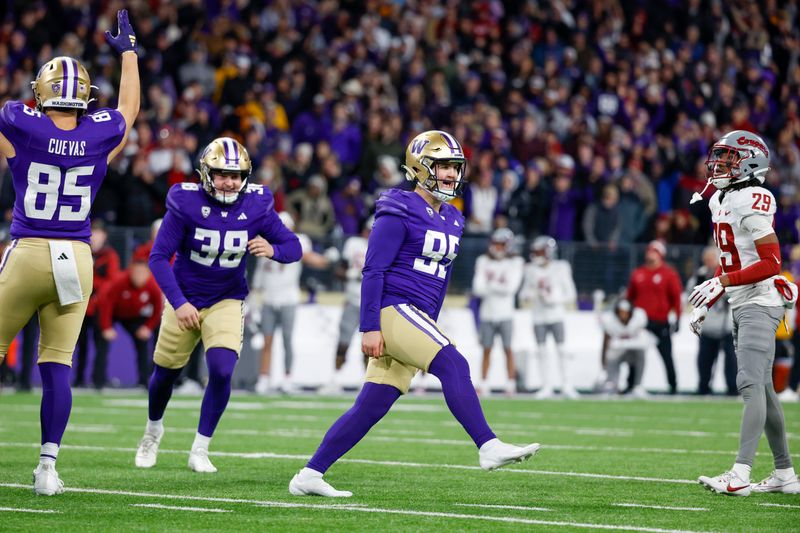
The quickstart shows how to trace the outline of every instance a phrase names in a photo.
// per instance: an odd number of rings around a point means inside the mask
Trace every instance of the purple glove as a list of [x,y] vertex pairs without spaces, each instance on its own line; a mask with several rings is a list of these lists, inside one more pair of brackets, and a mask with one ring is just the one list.
[[129,21],[127,10],[123,9],[117,13],[118,29],[118,33],[115,37],[108,31],[105,32],[105,38],[108,44],[119,54],[130,51],[136,52],[137,46],[137,40]]

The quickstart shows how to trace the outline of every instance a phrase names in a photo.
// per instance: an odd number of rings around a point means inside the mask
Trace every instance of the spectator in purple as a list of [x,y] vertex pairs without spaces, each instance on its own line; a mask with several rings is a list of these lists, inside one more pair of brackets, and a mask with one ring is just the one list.
[[300,143],[307,142],[315,145],[319,141],[328,139],[327,135],[331,130],[331,121],[326,106],[327,102],[326,97],[322,94],[317,94],[313,99],[313,108],[299,114],[292,125],[291,133],[293,145],[296,145]]
[[553,181],[553,191],[550,206],[550,214],[547,233],[558,241],[572,241],[576,239],[576,221],[582,195],[572,187],[574,166],[574,161],[570,156],[562,155],[559,159]]
[[360,160],[362,148],[362,140],[361,131],[358,125],[352,121],[349,110],[344,103],[335,103],[332,109],[332,121],[330,133],[326,136],[330,141],[332,151],[338,155],[338,160],[342,167],[343,173],[348,174],[352,172]]
[[331,196],[331,200],[337,223],[341,228],[344,236],[352,236],[359,233],[361,224],[367,215],[366,204],[361,193],[361,180],[357,177],[351,177],[344,188],[334,192]]

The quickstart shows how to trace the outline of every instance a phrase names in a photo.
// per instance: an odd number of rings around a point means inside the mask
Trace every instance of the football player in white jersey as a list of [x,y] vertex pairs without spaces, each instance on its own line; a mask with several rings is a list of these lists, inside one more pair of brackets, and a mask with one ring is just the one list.
[[634,307],[629,300],[622,298],[617,301],[612,310],[606,311],[599,316],[600,324],[604,334],[602,349],[602,361],[607,374],[603,389],[607,393],[614,393],[619,392],[619,377],[621,365],[626,363],[632,376],[630,380],[632,385],[631,396],[640,399],[647,398],[648,394],[641,385],[644,368],[646,351],[657,344],[657,338],[646,328],[648,321],[647,315],[643,309]]
[[537,344],[537,357],[539,364],[542,385],[536,396],[542,400],[553,396],[554,390],[549,378],[549,369],[546,341],[548,332],[555,340],[562,383],[561,392],[564,397],[574,399],[578,394],[571,382],[568,361],[569,357],[564,348],[564,318],[566,306],[576,303],[576,290],[570,265],[567,261],[556,259],[557,251],[557,242],[550,236],[540,236],[535,239],[531,246],[531,263],[525,266],[523,287],[521,296],[524,301],[532,301],[534,306],[533,315],[534,332]]
[[[745,404],[740,432],[739,452],[732,469],[715,477],[700,476],[699,482],[710,490],[723,494],[746,496],[753,492],[800,493],[800,483],[794,471],[788,447],[783,411],[772,382],[772,370],[775,347],[775,334],[787,307],[792,308],[797,298],[797,287],[779,275],[781,263],[779,242],[773,228],[773,216],[776,210],[776,202],[771,192],[761,186],[769,170],[770,156],[768,147],[762,138],[750,132],[739,130],[727,133],[712,146],[707,161],[708,182],[717,188],[709,203],[713,223],[714,239],[721,253],[720,264],[714,277],[695,287],[688,300],[695,307],[691,321],[692,331],[699,332],[708,309],[725,293],[728,297],[734,320],[733,332],[738,366],[737,385]],[[750,484],[751,467],[762,432],[766,433],[776,468],[769,477],[756,484]],[[692,201],[702,199],[699,193]]]
[[[368,240],[374,221],[374,217],[369,217],[364,223],[361,234],[352,236],[345,241],[342,252],[342,263],[339,275],[345,279],[345,302],[339,327],[339,333],[335,363],[335,370],[330,383],[320,388],[318,392],[322,394],[338,394],[342,393],[341,376],[341,370],[346,360],[346,355],[354,333],[358,330],[360,322],[360,309],[362,273],[365,263]],[[364,355],[365,369],[369,359]]]
[[[323,255],[313,251],[311,240],[305,234],[298,234],[303,254],[300,262],[284,264],[265,258],[258,258],[251,289],[251,298],[249,305],[254,312],[253,320],[260,323],[263,336],[263,343],[259,376],[255,386],[256,394],[267,394],[273,387],[284,393],[294,392],[294,386],[291,376],[293,356],[292,339],[296,309],[300,301],[300,280],[303,264],[318,269],[328,268],[330,261],[330,251]],[[284,351],[284,378],[274,385],[270,381],[270,373],[272,357],[272,343],[277,327],[281,328]],[[282,222],[290,231],[294,231],[295,221],[288,212],[280,212],[279,216]]]
[[479,314],[480,322],[479,332],[480,342],[483,348],[482,375],[480,389],[481,395],[488,395],[490,391],[487,379],[490,362],[490,355],[495,337],[500,335],[505,353],[508,379],[505,389],[508,394],[514,394],[516,390],[516,373],[511,343],[513,330],[514,298],[521,285],[523,273],[524,262],[521,257],[513,255],[514,235],[509,228],[499,228],[493,232],[487,253],[479,256],[476,262],[472,288],[473,294],[481,299]]

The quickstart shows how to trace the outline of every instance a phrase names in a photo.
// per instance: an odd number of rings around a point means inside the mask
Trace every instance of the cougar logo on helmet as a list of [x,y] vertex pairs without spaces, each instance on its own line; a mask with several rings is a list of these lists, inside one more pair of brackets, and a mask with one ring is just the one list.
[[[440,201],[447,202],[461,195],[465,181],[466,169],[466,161],[463,150],[459,142],[449,133],[438,130],[430,130],[417,135],[409,144],[406,151],[406,164],[402,166],[406,174],[406,179],[416,182]],[[457,170],[455,180],[441,180],[436,177],[436,165],[442,163],[456,164]],[[440,188],[440,182],[447,187]],[[452,189],[446,186],[452,184]]]
[[[210,196],[217,201],[224,204],[231,204],[237,201],[247,186],[247,182],[252,169],[251,161],[246,149],[237,140],[227,137],[222,137],[214,140],[204,149],[200,157],[198,171],[203,189]],[[214,174],[234,174],[240,176],[242,180],[240,187],[234,191],[224,191],[216,188],[214,184]]]
[[755,139],[749,139],[741,135],[737,140],[739,145],[747,145],[754,146],[758,148],[763,151],[765,155],[769,156],[769,152],[765,145]]
[[36,103],[36,108],[41,111],[48,108],[58,108],[75,109],[81,112],[86,111],[91,100],[90,95],[91,86],[88,72],[82,64],[76,60],[65,56],[60,56],[49,61],[41,67],[31,85]]

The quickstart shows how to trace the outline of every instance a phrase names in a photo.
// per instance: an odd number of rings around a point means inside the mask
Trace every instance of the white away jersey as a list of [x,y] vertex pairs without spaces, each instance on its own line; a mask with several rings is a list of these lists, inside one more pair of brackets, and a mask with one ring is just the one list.
[[[264,304],[273,307],[278,307],[288,305],[296,305],[300,303],[300,279],[302,271],[302,261],[286,264],[282,264],[267,258],[259,257],[257,260],[256,269],[253,276],[252,291],[258,291]],[[297,234],[304,254],[312,250],[312,244],[307,235]]]
[[359,236],[352,236],[345,242],[342,253],[342,257],[347,263],[345,290],[346,301],[351,305],[360,306],[362,272],[364,267],[366,255],[368,240]]
[[644,310],[640,308],[634,308],[630,320],[625,324],[622,323],[616,313],[612,310],[603,312],[599,319],[604,333],[609,336],[609,343],[608,348],[611,350],[644,350],[656,344],[656,340],[652,334],[646,328],[648,321],[647,316]]
[[565,313],[565,306],[575,302],[577,296],[570,264],[563,260],[551,260],[542,266],[532,263],[526,264],[522,295],[523,299],[534,303],[533,319],[534,324],[551,324],[563,321]]
[[[720,262],[724,273],[734,272],[750,266],[760,260],[754,241],[772,233],[773,216],[776,211],[776,203],[774,197],[767,189],[760,187],[747,187],[742,189],[726,192],[721,202],[722,191],[717,191],[712,197],[709,204],[712,216],[714,239],[721,253]],[[774,277],[753,284],[727,287],[726,290],[731,308],[736,308],[746,303],[768,306],[781,306],[783,302],[774,285]]]
[[479,315],[481,320],[494,322],[512,319],[514,310],[514,298],[521,285],[523,273],[524,262],[521,257],[508,257],[500,259],[494,259],[487,255],[481,255],[476,262],[473,280],[473,293],[481,299]]

